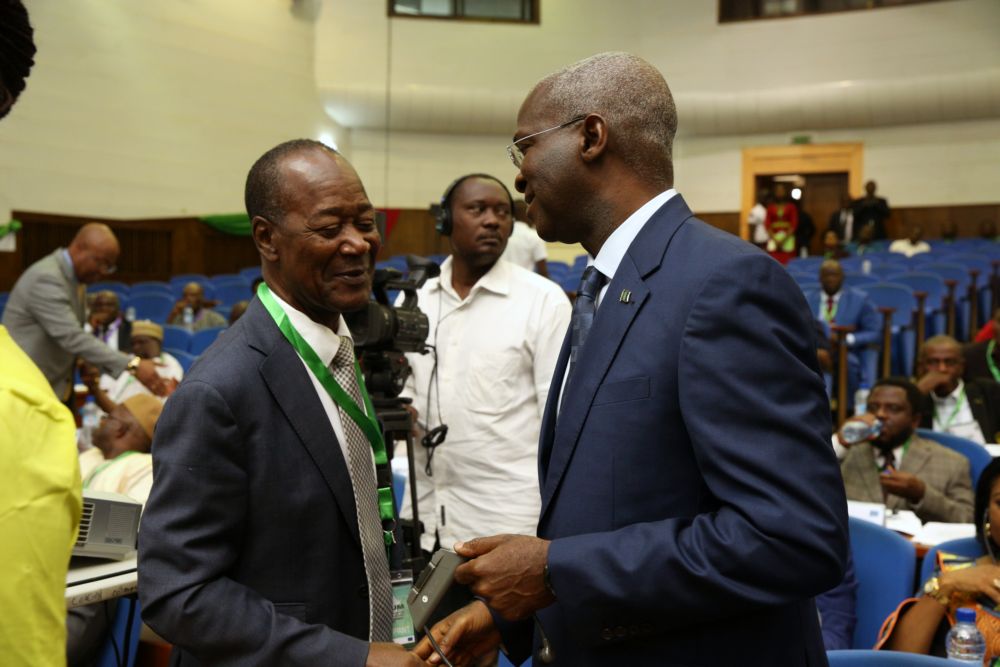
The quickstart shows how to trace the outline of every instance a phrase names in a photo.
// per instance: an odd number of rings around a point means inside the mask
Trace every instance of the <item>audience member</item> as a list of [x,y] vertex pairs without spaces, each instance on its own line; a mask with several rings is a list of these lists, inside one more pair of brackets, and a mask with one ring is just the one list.
[[[65,631],[65,585],[71,550],[74,545],[82,508],[79,469],[76,463],[75,424],[71,412],[54,397],[50,382],[7,329],[6,320],[0,327],[0,463],[5,483],[0,486],[0,548],[0,607],[4,616],[0,626],[0,653],[4,667],[32,667],[61,664],[64,659]],[[0,0],[0,118],[5,117],[25,87],[35,53],[33,31],[26,9],[19,0]]]
[[109,375],[101,375],[94,366],[84,365],[81,369],[81,378],[98,405],[105,413],[110,414],[114,407],[132,396],[140,394],[155,396],[162,402],[172,393],[183,378],[183,368],[176,358],[162,350],[163,328],[149,320],[139,320],[132,324],[131,351],[141,359],[148,359],[156,362],[157,372],[163,380],[161,384],[161,393],[153,393],[128,373],[122,373],[116,379]]
[[796,248],[800,256],[804,257],[809,255],[811,243],[816,231],[816,227],[810,214],[804,209],[800,200],[792,200],[792,204],[797,208],[797,213],[798,223],[795,230],[795,238]]
[[966,346],[964,351],[965,369],[962,377],[966,382],[976,379],[991,380],[1000,382],[1000,333],[1000,307],[994,312],[992,321],[993,325],[990,337],[986,339]]
[[921,438],[916,432],[922,416],[919,410],[923,397],[917,387],[904,378],[884,378],[876,382],[868,398],[866,414],[853,417],[870,423],[881,421],[881,430],[873,440],[850,445],[838,434],[839,443],[848,449],[842,461],[841,468],[848,499],[869,502],[884,503],[889,510],[911,510],[923,521],[966,523],[972,522],[973,497],[969,463],[967,458],[933,441]]
[[769,191],[765,188],[761,188],[757,194],[757,199],[754,205],[749,212],[747,222],[749,229],[749,237],[752,243],[762,249],[765,249],[769,237],[765,223],[767,215],[767,206],[771,201],[771,197]]
[[948,220],[942,224],[941,239],[946,245],[950,245],[956,241],[958,237],[958,225],[953,221]]
[[[698,220],[672,186],[676,109],[663,76],[649,63],[626,53],[596,55],[542,80],[521,105],[514,142],[507,150],[519,170],[515,182],[543,239],[580,243],[595,260],[584,276],[544,412],[538,459],[543,505],[535,534],[484,537],[455,546],[469,560],[455,574],[480,598],[433,628],[451,654],[480,654],[502,642],[517,665],[529,654],[535,625],[559,664],[581,667],[601,665],[730,664],[748,661],[763,665],[822,664],[825,659],[813,597],[842,580],[848,543],[843,486],[827,442],[828,409],[811,336],[804,336],[811,318],[790,275],[756,249]],[[430,644],[425,640],[416,651],[429,656]],[[782,382],[764,381],[781,368]]]
[[913,225],[908,236],[894,241],[890,244],[888,250],[891,252],[902,254],[909,257],[917,254],[931,252],[931,247],[927,242],[922,240],[923,236],[923,230],[921,226],[917,225]]
[[850,255],[844,248],[842,243],[836,232],[832,230],[829,230],[824,233],[823,240],[823,258],[838,260]]
[[844,192],[841,196],[840,208],[829,216],[827,228],[827,232],[833,231],[842,242],[849,243],[855,240],[854,211],[849,193]]
[[864,226],[858,230],[855,241],[846,245],[846,248],[850,255],[860,256],[877,251],[878,247],[874,242],[874,231],[872,226]]
[[118,294],[110,290],[102,290],[95,293],[90,307],[90,311],[85,328],[100,339],[112,349],[127,352],[131,350],[131,323],[122,316]]
[[766,209],[765,227],[769,237],[766,247],[767,252],[783,265],[787,264],[791,258],[795,256],[796,230],[798,223],[798,209],[789,199],[786,185],[780,182],[775,184],[774,191],[774,200]]
[[229,326],[231,326],[245,313],[250,301],[244,300],[236,303],[231,308],[229,316]]
[[981,221],[979,227],[979,237],[982,239],[996,242],[1000,241],[1000,236],[997,235],[996,222],[992,219],[986,218]]
[[174,647],[174,661],[185,664],[416,666],[424,663],[393,641],[393,597],[385,548],[391,539],[392,503],[379,504],[379,481],[391,476],[382,449],[377,473],[373,453],[385,447],[363,384],[353,380],[358,373],[350,332],[341,314],[367,306],[380,241],[373,208],[353,167],[335,151],[313,140],[294,140],[275,147],[259,158],[248,173],[245,200],[266,283],[234,326],[195,367],[166,404],[153,440],[154,484],[140,527],[138,578],[144,621]]
[[3,313],[3,322],[12,337],[46,376],[57,396],[66,403],[71,395],[75,358],[79,356],[105,373],[116,376],[127,370],[155,392],[162,390],[154,362],[113,350],[83,330],[84,314],[84,286],[114,272],[120,246],[111,229],[103,224],[89,223],[79,229],[68,248],[60,248],[31,265],[17,280]]
[[[809,293],[807,300],[811,310],[816,317],[828,325],[836,325],[854,328],[844,337],[850,354],[855,358],[854,362],[861,369],[860,382],[870,386],[874,380],[874,366],[872,362],[878,352],[868,348],[878,341],[881,331],[881,320],[873,304],[867,295],[862,291],[844,286],[844,273],[840,263],[835,260],[824,260],[820,266],[819,277],[822,291]],[[832,350],[836,349],[837,341],[836,332],[831,333]]]
[[891,213],[887,200],[876,195],[877,184],[873,179],[865,183],[865,195],[851,203],[854,211],[854,223],[860,235],[860,230],[867,227],[872,229],[872,240],[882,240],[887,238],[886,228],[885,224]]
[[[430,320],[428,339],[434,347],[430,355],[407,354],[413,372],[403,393],[411,398],[426,431],[448,424],[445,442],[432,448],[416,447],[416,468],[431,474],[418,477],[419,510],[425,529],[422,546],[430,551],[437,541],[446,546],[490,532],[533,533],[540,508],[537,465],[537,447],[541,418],[563,336],[570,319],[570,304],[560,286],[500,259],[511,227],[511,196],[503,184],[491,176],[476,174],[460,177],[448,190],[442,202],[446,222],[442,229],[449,237],[452,253],[442,264],[440,277],[428,280],[418,293],[418,303]],[[409,515],[409,501],[406,497],[402,514]]]
[[204,289],[198,282],[190,282],[183,287],[182,296],[175,304],[167,319],[167,324],[186,326],[185,317],[185,309],[190,308],[192,313],[191,331],[199,331],[209,328],[225,327],[228,323],[223,316],[213,310],[204,297]]
[[929,339],[922,344],[918,353],[917,387],[926,396],[920,411],[923,415],[922,427],[952,434],[981,444],[996,442],[1000,431],[1000,384],[992,380],[973,379],[963,382],[964,362],[961,343],[949,336],[939,335]]
[[[149,494],[153,480],[152,458],[149,453],[155,425],[162,409],[162,403],[151,396],[139,394],[128,398],[105,416],[92,436],[94,447],[80,454],[79,460],[84,489],[122,494],[144,504]],[[115,615],[115,602],[110,601],[70,609],[67,616],[67,660],[69,667],[91,665],[107,636],[110,621]]]
[[[974,336],[973,343],[987,343],[994,338],[997,329],[996,325],[996,321],[1000,313],[1000,309],[997,309],[992,318],[985,323]],[[1000,382],[1000,377],[996,379]]]
[[526,206],[523,200],[516,200],[514,204],[514,225],[501,259],[535,272],[544,277],[548,277],[547,260],[547,249],[544,241],[540,238],[532,225],[527,221],[525,216]]
[[976,526],[976,538],[981,550],[978,558],[970,558],[938,551],[935,573],[923,584],[921,596],[903,601],[883,626],[880,639],[876,648],[946,657],[945,638],[959,607],[976,608],[978,628],[985,638],[989,656],[997,654],[996,647],[1000,646],[1000,626],[996,622],[995,606],[1000,604],[1000,567],[995,557],[1000,551],[1000,459],[994,459],[983,471],[976,486],[974,515]]

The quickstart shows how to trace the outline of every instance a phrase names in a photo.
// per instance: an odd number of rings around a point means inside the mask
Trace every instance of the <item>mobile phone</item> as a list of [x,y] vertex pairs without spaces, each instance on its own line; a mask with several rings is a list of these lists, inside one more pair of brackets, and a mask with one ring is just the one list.
[[407,601],[415,629],[421,631],[433,613],[454,581],[454,573],[457,567],[467,559],[448,549],[439,549],[432,557],[430,562],[424,569],[414,583],[408,596]]

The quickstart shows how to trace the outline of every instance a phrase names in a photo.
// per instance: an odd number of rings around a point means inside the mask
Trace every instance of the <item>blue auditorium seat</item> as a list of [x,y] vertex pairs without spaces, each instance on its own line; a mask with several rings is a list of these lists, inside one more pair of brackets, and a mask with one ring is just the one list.
[[849,521],[850,543],[858,580],[857,601],[857,620],[852,647],[857,648],[870,648],[875,645],[882,622],[905,599],[911,595],[916,567],[916,557],[913,543],[891,530],[850,516]]
[[162,348],[170,348],[178,350],[189,351],[192,333],[183,327],[175,325],[165,324],[163,326],[164,337],[162,344]]
[[163,351],[175,357],[182,367],[186,375],[195,361],[196,361],[197,357],[189,352],[183,350],[163,348],[165,349]]
[[134,308],[136,319],[148,319],[158,323],[164,323],[173,308],[175,301],[173,297],[167,294],[152,292],[131,295],[127,301],[122,304],[123,309]]
[[201,330],[193,333],[189,347],[190,352],[195,356],[199,355],[207,349],[227,327],[216,327]]

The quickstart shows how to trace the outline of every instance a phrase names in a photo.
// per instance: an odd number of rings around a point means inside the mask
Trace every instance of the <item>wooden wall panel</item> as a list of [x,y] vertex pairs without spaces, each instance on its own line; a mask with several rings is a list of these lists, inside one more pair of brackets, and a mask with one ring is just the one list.
[[696,212],[696,216],[708,224],[738,236],[740,232],[739,212]]

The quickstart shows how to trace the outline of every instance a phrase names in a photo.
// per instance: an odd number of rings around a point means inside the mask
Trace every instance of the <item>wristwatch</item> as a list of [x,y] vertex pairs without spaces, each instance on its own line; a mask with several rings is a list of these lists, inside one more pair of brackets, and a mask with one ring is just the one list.
[[948,606],[949,600],[949,596],[944,593],[940,590],[940,584],[939,577],[936,576],[929,579],[925,584],[923,588],[924,594],[932,598],[944,606]]
[[139,356],[135,356],[127,363],[126,370],[134,375],[138,368],[142,360]]

